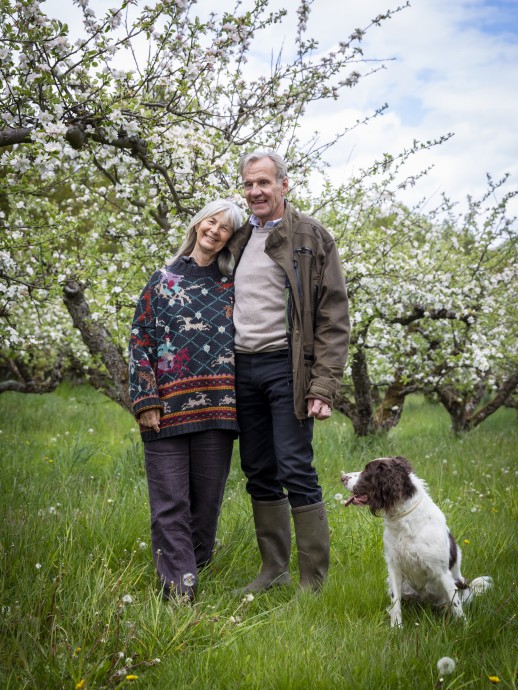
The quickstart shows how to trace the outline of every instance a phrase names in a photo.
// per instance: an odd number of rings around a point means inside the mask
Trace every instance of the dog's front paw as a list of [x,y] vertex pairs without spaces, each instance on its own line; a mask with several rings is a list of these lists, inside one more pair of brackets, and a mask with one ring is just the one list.
[[402,618],[400,606],[399,608],[396,602],[395,604],[392,604],[386,609],[389,615],[390,619],[390,627],[402,627]]

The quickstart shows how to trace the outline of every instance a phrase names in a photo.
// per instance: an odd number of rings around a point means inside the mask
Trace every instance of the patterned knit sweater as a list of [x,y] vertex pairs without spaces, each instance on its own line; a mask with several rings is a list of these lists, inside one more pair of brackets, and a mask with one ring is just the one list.
[[234,373],[233,326],[232,322],[234,287],[232,280],[221,275],[216,263],[200,268],[193,259],[182,257],[169,266],[155,272],[141,294],[134,316],[129,347],[129,364],[130,396],[135,416],[147,409],[161,407],[160,433],[141,427],[142,440],[147,441],[209,429],[224,429],[237,432]]

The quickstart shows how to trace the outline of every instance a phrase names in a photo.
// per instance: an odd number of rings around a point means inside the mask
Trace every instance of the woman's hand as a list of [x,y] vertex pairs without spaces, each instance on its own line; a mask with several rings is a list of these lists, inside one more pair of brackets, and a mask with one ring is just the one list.
[[153,408],[144,411],[139,415],[138,420],[142,426],[152,428],[158,434],[160,430],[160,408]]

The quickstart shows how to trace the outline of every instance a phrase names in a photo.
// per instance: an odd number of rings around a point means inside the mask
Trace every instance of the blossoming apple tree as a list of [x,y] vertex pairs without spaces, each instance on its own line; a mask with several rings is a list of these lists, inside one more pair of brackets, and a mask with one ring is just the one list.
[[[398,185],[390,173],[381,190],[370,179],[379,179],[374,168],[343,191],[327,186],[316,201],[312,195],[311,174],[322,170],[322,152],[334,142],[300,141],[299,130],[306,106],[316,101],[324,106],[381,64],[362,62],[362,36],[403,8],[388,11],[329,51],[321,51],[307,33],[311,3],[301,0],[296,12],[295,33],[290,49],[280,50],[266,74],[255,62],[253,46],[286,17],[286,11],[270,12],[267,0],[250,0],[249,9],[199,18],[194,0],[164,0],[147,4],[124,1],[100,16],[90,0],[74,0],[83,25],[80,31],[46,15],[39,0],[0,0],[0,225],[0,390],[51,391],[66,370],[78,370],[114,399],[128,408],[126,348],[130,319],[138,293],[151,271],[166,261],[182,235],[186,220],[207,201],[223,195],[242,203],[236,164],[241,153],[257,147],[279,150],[289,161],[293,201],[320,216],[338,239],[350,288],[354,326],[351,363],[353,394],[341,397],[341,406],[360,435],[397,424],[406,394],[415,389],[434,393],[464,428],[482,391],[497,405],[510,395],[516,363],[516,342],[512,340],[513,241],[505,215],[505,200],[492,212],[474,204],[465,219],[425,218],[398,205],[388,193]],[[390,160],[383,159],[380,170],[390,170]]]
[[507,205],[514,193],[505,190],[506,178],[496,183],[489,179],[488,193],[480,200],[469,199],[466,213],[455,217],[452,204],[447,199],[426,217],[397,203],[386,193],[383,206],[345,199],[335,218],[335,227],[345,227],[339,240],[350,293],[352,318],[352,333],[349,387],[345,386],[338,400],[338,406],[352,421],[357,434],[362,435],[392,428],[399,421],[407,394],[420,391],[436,397],[449,412],[454,432],[465,431],[479,424],[509,399],[518,384],[518,349],[516,309],[518,302],[518,270],[516,234],[507,215]]
[[[363,30],[357,30],[333,51],[317,54],[315,41],[305,38],[310,6],[305,0],[298,6],[293,55],[285,59],[281,52],[266,75],[246,68],[253,40],[284,19],[287,11],[269,12],[267,0],[253,0],[249,10],[201,19],[194,14],[194,0],[166,0],[145,6],[126,0],[100,17],[88,0],[76,0],[84,26],[77,39],[64,21],[47,17],[39,0],[0,0],[0,76],[2,80],[0,135],[2,190],[0,214],[3,227],[0,259],[3,390],[48,390],[57,384],[66,361],[87,369],[92,381],[127,407],[125,345],[130,314],[145,277],[173,251],[188,217],[209,200],[222,195],[242,199],[237,189],[237,158],[247,148],[259,146],[282,150],[291,159],[293,184],[301,190],[306,189],[309,172],[317,167],[321,150],[312,143],[302,148],[296,134],[305,106],[315,100],[336,99],[341,91],[357,82]],[[372,27],[391,16],[390,12],[373,20]]]

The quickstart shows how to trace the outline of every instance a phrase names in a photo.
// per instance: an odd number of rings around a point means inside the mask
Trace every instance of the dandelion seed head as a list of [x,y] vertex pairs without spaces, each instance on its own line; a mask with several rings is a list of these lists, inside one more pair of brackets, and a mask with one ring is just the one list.
[[122,602],[125,604],[131,604],[133,603],[133,599],[131,595],[129,594],[125,594],[122,598]]
[[39,569],[37,570],[41,569],[42,566],[41,563],[36,563],[35,567],[37,568],[35,569]]
[[249,603],[253,601],[254,599],[254,595],[250,593],[249,593],[242,599],[243,603]]
[[444,675],[448,675],[454,672],[456,666],[455,662],[452,658],[448,657],[443,657],[437,661],[437,668],[440,674]]
[[338,501],[342,501],[343,499],[343,494],[339,493],[336,493],[334,497],[335,500]]
[[187,587],[192,587],[195,583],[196,579],[194,575],[191,573],[185,573],[183,576],[182,580],[183,584]]
[[139,548],[142,550],[146,550],[147,548],[147,543],[142,541],[140,542],[139,543]]

